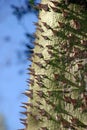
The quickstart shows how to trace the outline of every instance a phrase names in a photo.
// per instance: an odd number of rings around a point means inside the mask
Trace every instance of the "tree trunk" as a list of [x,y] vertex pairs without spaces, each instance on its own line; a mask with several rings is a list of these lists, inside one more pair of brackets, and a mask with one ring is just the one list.
[[28,118],[24,123],[26,127],[26,130],[87,130],[87,29],[87,10],[84,9],[84,5],[80,5],[80,3],[73,3],[63,2],[63,0],[42,0],[41,3],[36,7],[41,10],[39,12],[39,20],[37,24],[37,30],[35,34],[36,39],[34,43],[35,44],[34,53],[32,57],[32,65],[29,69],[31,76],[29,82],[30,86],[30,90],[24,93],[30,98],[29,103],[25,104],[27,108],[26,114]]

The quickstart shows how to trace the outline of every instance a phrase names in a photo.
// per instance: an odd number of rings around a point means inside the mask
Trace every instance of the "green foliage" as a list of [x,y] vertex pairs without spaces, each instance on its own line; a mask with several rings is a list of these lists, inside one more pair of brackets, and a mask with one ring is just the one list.
[[34,5],[34,0],[29,0],[30,4]]

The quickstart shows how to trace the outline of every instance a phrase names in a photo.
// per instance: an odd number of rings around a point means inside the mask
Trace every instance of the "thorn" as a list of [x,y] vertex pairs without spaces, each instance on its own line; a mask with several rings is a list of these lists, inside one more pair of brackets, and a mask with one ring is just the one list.
[[48,87],[44,86],[44,84],[40,82],[36,82],[39,86],[39,87],[43,88],[47,88]]
[[48,128],[46,127],[41,127],[42,130],[48,130]]
[[41,48],[45,48],[43,46],[38,43],[34,42],[33,43]]
[[46,36],[40,35],[46,40],[51,40]]
[[18,119],[23,122],[26,122],[27,120],[27,118],[23,119],[23,118]]
[[71,97],[69,96],[65,96],[64,94],[64,101],[68,103],[71,103]]
[[33,93],[33,89],[25,89],[31,93]]
[[43,68],[43,65],[39,62],[32,62],[34,63],[41,68]]
[[17,129],[20,130],[26,130],[26,128],[22,128],[24,129]]
[[26,127],[27,127],[28,123],[24,122],[20,122]]
[[83,94],[83,98],[87,101],[87,93],[84,92]]
[[31,72],[26,73],[33,76],[35,76],[35,74]]
[[38,39],[39,39],[38,35],[35,33],[33,33],[33,36]]
[[43,57],[42,53],[33,53],[40,58],[44,58]]
[[51,105],[51,102],[49,100],[45,99],[46,103],[49,105]]
[[45,64],[49,64],[50,62],[50,60],[43,60],[47,63]]
[[48,53],[52,56],[54,56],[54,54],[52,53],[53,52],[48,50]]
[[45,100],[47,104],[52,106],[54,109],[56,107],[55,104],[46,99]]
[[60,3],[56,1],[50,1],[56,6],[60,5]]
[[32,58],[28,58],[29,61],[33,62],[33,59]]
[[39,118],[41,117],[37,115],[33,115],[34,119],[37,121],[43,121]]
[[35,102],[39,105],[42,105],[42,103],[38,101]]
[[58,115],[58,113],[55,118],[56,118],[56,121],[61,121],[62,115]]
[[67,18],[68,14],[68,12],[63,9],[62,12],[62,16],[65,18]]
[[38,16],[38,19],[41,20],[40,16]]
[[45,46],[49,49],[53,49],[52,45],[47,45]]
[[[33,79],[29,79],[29,82],[34,85],[34,80]],[[29,91],[30,91],[30,90],[29,89]],[[32,92],[33,92],[33,91],[32,90]]]
[[77,118],[76,117],[72,117],[71,121],[73,125],[77,125],[75,126],[80,127],[87,128],[87,125],[86,125]]
[[33,93],[31,93],[27,91],[23,93],[21,93],[27,96],[32,99],[33,99]]
[[[87,112],[87,103],[81,105],[81,109],[82,113],[83,113]],[[86,99],[86,101],[87,101],[87,100]]]
[[34,24],[35,25],[39,27],[41,27],[41,25],[37,22],[33,22]]
[[58,31],[53,29],[51,29],[54,35],[57,35],[58,33]]
[[34,80],[32,79],[27,80],[27,82],[32,86],[34,86]]
[[41,28],[37,28],[37,31],[38,29],[41,33],[45,31]]
[[45,11],[49,11],[49,9],[48,4],[39,4],[40,7]]
[[73,19],[71,25],[72,23],[73,28],[77,30],[79,30],[81,27],[80,23],[76,20]]
[[75,47],[74,46],[73,51],[75,56],[78,55],[79,55],[80,51],[80,49]]
[[51,118],[50,114],[48,114],[46,115],[47,119],[48,120],[52,119]]
[[82,43],[80,44],[86,47],[87,47],[87,40],[81,40],[80,42]]
[[64,128],[71,128],[71,123],[66,120],[62,118],[61,121]]
[[42,77],[41,79],[40,75],[36,75],[38,76],[35,78],[38,82],[42,82]]
[[52,29],[46,22],[42,22],[44,26],[48,29]]
[[51,97],[53,93],[51,92],[53,91],[47,91],[48,94],[50,98],[50,95]]
[[55,81],[56,80],[60,79],[59,78],[59,74],[54,74]]
[[39,91],[38,89],[36,94],[41,98],[44,98],[44,92],[40,90]]
[[28,114],[32,116],[32,112],[26,111],[24,112],[19,112],[22,114],[26,116],[28,115]]
[[42,9],[45,11],[49,11],[49,9],[48,4],[38,4],[38,5],[34,7],[37,9],[43,10]]
[[77,66],[78,66],[78,70],[83,69],[83,65],[80,63],[78,63]]
[[64,23],[58,21],[59,27],[63,28],[64,27]]
[[39,110],[40,110],[40,107],[36,105],[34,107]]
[[35,70],[32,68],[28,68],[29,71],[33,73],[35,73]]
[[43,109],[40,109],[39,112],[41,115],[42,116],[46,116],[47,112]]
[[25,106],[19,106],[24,108],[27,109],[27,106],[23,105]]
[[29,102],[25,103],[21,103],[27,106],[31,106],[29,107],[33,108],[33,104],[31,103],[27,103]]
[[26,111],[24,112],[19,112],[22,114],[27,116],[27,115],[30,113]]
[[57,8],[52,6],[50,6],[54,12],[59,12],[61,11]]

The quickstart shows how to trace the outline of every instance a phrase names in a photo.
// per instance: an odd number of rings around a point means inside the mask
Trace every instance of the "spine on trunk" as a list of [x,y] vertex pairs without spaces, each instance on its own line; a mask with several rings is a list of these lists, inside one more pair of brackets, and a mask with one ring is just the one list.
[[85,12],[81,5],[75,3],[67,4],[61,0],[42,0],[42,2],[35,7],[40,10],[39,13],[38,22],[34,23],[38,29],[34,35],[36,39],[34,43],[35,45],[34,52],[31,59],[33,65],[28,69],[31,76],[28,82],[30,87],[24,94],[29,97],[29,102],[25,103],[22,103],[26,111],[20,112],[27,117],[24,119],[20,119],[22,124],[24,124],[25,128],[20,130],[87,130],[87,21],[87,9]]

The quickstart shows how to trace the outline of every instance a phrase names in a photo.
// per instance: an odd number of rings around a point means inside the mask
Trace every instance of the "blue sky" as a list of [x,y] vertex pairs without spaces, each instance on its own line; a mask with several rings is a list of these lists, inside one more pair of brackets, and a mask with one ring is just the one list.
[[[21,60],[18,60],[16,52],[17,52],[17,50],[21,52],[25,49],[24,42],[27,42],[27,38],[26,40],[24,33],[25,34],[27,28],[27,31],[32,33],[35,32],[35,27],[33,24],[33,22],[37,20],[36,16],[34,15],[29,14],[25,15],[23,19],[19,22],[16,17],[12,15],[12,10],[10,7],[11,4],[19,5],[24,4],[24,0],[0,0],[0,49],[1,47],[0,52],[0,115],[1,113],[4,117],[6,128],[5,130],[17,130],[18,128],[22,128],[23,126],[24,125],[20,124],[19,118],[23,116],[18,112],[23,111],[23,110],[24,109],[20,108],[21,104],[21,102],[26,101],[27,101],[27,99],[24,95],[20,94],[25,91],[28,87],[26,81],[29,76],[25,73],[27,73],[27,68],[30,63],[28,62],[27,61],[26,57],[21,53],[21,58],[24,59],[25,63],[19,61]],[[22,26],[23,25],[25,26]]]

